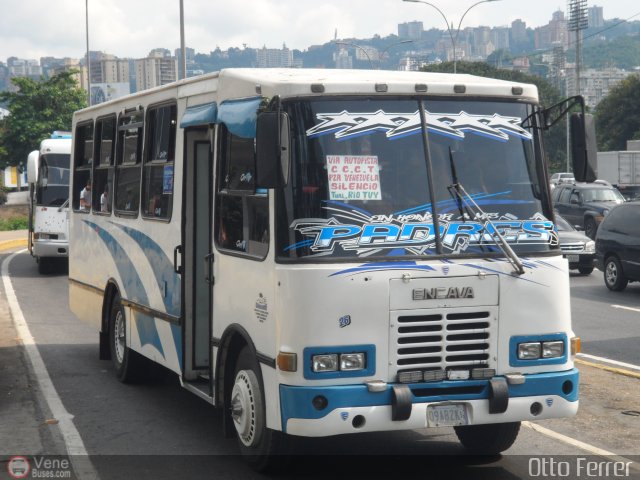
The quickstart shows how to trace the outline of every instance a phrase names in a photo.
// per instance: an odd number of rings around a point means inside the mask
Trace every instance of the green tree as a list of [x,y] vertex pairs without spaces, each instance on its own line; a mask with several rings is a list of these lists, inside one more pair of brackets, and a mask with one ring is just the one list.
[[18,88],[18,92],[0,92],[0,102],[6,102],[7,108],[10,112],[0,123],[0,167],[25,163],[29,152],[37,148],[41,140],[47,138],[55,130],[71,130],[72,117],[73,111],[86,107],[86,93],[76,86],[73,76],[75,72],[69,71],[52,77],[47,80],[42,79],[38,81],[24,77],[17,77],[12,79],[12,83]]
[[596,124],[598,147],[600,151],[626,150],[626,140],[640,139],[640,75],[631,75],[613,88],[610,92],[598,105],[596,111]]
[[[545,79],[535,76],[512,70],[499,69],[482,62],[457,62],[457,72],[485,77],[517,82],[534,84],[538,87],[539,102],[542,106],[547,107],[558,103],[561,99],[559,91]],[[553,173],[566,170],[566,123],[561,121],[545,133],[545,149],[550,172]],[[445,62],[437,65],[431,65],[423,67],[423,71],[441,72],[448,73],[453,72],[453,62]]]

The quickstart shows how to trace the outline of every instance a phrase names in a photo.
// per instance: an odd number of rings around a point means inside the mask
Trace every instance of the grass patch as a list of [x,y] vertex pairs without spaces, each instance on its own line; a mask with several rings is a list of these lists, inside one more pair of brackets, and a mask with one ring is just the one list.
[[5,231],[22,230],[28,228],[28,219],[25,217],[13,217],[5,219],[0,218],[0,231]]

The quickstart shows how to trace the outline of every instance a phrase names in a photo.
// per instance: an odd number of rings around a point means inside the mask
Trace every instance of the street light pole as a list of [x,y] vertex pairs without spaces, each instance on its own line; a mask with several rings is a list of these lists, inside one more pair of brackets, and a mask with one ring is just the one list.
[[421,3],[430,6],[436,10],[442,17],[446,23],[448,32],[451,39],[453,50],[454,74],[457,73],[457,58],[456,47],[458,38],[462,24],[463,19],[472,8],[483,3],[495,2],[501,0],[482,0],[470,6],[464,13],[461,18],[459,22],[458,27],[454,36],[447,18],[441,10],[435,5],[426,1],[422,0],[403,0],[404,2]]
[[374,69],[373,64],[369,55],[365,48],[359,45],[352,43],[340,41],[335,41],[337,42],[332,42],[338,45],[343,45],[352,46],[357,48],[363,51],[369,62],[370,66],[372,70]]
[[378,54],[378,69],[380,69],[382,59],[383,59],[385,54],[390,48],[403,44],[411,43],[414,41],[412,40],[402,40],[404,41],[397,42],[390,45],[384,48],[381,53]]
[[87,62],[86,60],[87,72],[87,81],[88,103],[87,101],[88,106],[91,106],[91,77],[90,62],[89,39],[89,28],[88,5],[88,0],[85,0],[86,22],[86,54]]
[[[332,43],[339,45],[343,45],[352,46],[359,49],[363,51],[367,58],[369,62],[372,70],[374,68],[372,61],[366,49],[360,45],[352,43],[340,41],[336,41]],[[403,44],[412,43],[414,40],[404,40],[399,42],[394,43],[386,47],[382,52],[383,53],[378,53],[378,71],[380,68],[381,62],[384,55],[389,49],[395,46]]]

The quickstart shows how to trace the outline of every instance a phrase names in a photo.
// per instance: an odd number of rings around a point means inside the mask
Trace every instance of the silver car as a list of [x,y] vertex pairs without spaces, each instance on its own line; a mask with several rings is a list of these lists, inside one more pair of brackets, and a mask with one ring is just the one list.
[[582,274],[587,275],[591,274],[594,269],[595,253],[595,242],[567,222],[563,217],[556,213],[555,216],[559,237],[560,247],[564,257],[568,260],[570,269],[576,269]]

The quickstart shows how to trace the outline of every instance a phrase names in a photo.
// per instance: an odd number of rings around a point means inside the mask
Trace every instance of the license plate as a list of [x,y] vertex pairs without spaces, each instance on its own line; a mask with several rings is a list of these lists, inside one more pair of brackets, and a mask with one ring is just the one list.
[[427,405],[427,426],[430,427],[455,426],[468,424],[468,418],[466,408],[464,404],[452,404],[448,405]]
[[567,257],[568,262],[572,263],[576,263],[579,262],[579,255],[567,255],[566,259]]

